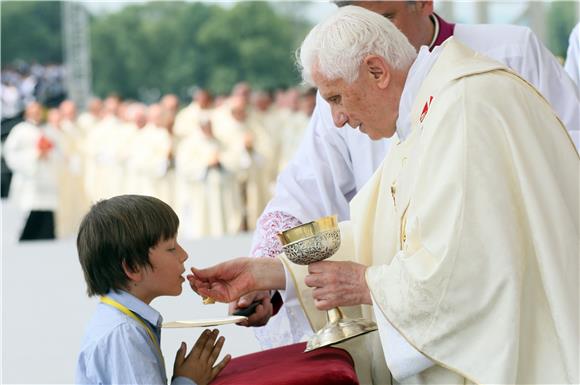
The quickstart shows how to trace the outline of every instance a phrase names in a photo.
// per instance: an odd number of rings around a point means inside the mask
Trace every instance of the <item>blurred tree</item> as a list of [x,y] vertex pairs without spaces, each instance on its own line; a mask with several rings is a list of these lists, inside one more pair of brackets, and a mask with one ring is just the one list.
[[228,92],[236,81],[247,80],[253,87],[269,89],[296,84],[300,80],[294,65],[294,51],[306,33],[309,26],[304,22],[298,25],[292,18],[281,16],[275,13],[268,3],[260,2],[240,2],[231,9],[218,14],[201,28],[198,40],[203,47],[214,70],[210,74],[207,86],[218,93]]
[[[294,67],[294,51],[310,26],[291,12],[282,11],[276,12],[269,3],[244,1],[228,9],[214,4],[195,2],[161,2],[130,5],[115,13],[105,13],[91,18],[91,56],[93,76],[93,91],[100,96],[116,93],[123,97],[153,102],[157,95],[170,92],[178,94],[183,99],[189,99],[192,86],[206,87],[215,93],[228,93],[236,82],[247,81],[254,87],[272,89],[296,84],[300,78]],[[62,61],[62,35],[60,23],[60,2],[11,2],[1,1],[2,65],[17,58],[29,61],[35,60],[39,62]]]
[[50,63],[62,63],[61,6],[60,2],[33,1],[26,2],[0,1],[1,61],[2,66],[19,59],[28,62]]
[[244,80],[258,88],[273,88],[289,86],[299,81],[298,75],[294,68],[293,52],[307,31],[308,25],[277,14],[266,2],[240,2],[230,9],[202,3],[160,3],[130,6],[117,13],[97,17],[92,26],[92,52],[95,93],[101,95],[116,91],[123,97],[143,99],[144,94],[153,95],[155,89],[160,93],[174,92],[184,99],[189,99],[188,92],[194,85],[207,88],[216,93],[228,93],[235,83]]
[[551,3],[547,16],[546,24],[548,33],[548,46],[555,55],[565,59],[568,44],[569,35],[573,28],[578,22],[577,9],[578,5],[576,1],[556,1]]

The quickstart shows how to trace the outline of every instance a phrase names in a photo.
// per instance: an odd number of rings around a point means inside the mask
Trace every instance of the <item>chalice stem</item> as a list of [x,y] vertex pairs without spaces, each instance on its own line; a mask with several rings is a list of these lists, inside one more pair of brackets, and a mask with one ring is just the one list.
[[329,324],[336,324],[341,320],[344,318],[341,309],[337,307],[327,311],[327,319]]

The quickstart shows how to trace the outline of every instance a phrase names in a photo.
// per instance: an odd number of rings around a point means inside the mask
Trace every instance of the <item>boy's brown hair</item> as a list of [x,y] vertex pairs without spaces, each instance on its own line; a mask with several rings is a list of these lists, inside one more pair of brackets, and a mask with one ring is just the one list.
[[130,270],[134,270],[139,267],[150,268],[151,264],[149,260],[149,250],[161,241],[176,237],[179,224],[178,217],[170,206],[158,199],[150,196],[130,195],[123,195],[100,201],[93,205],[82,221],[77,238],[77,248],[80,262],[87,285],[88,296],[103,295],[112,290],[116,291],[127,287],[129,280],[123,268],[123,264]]

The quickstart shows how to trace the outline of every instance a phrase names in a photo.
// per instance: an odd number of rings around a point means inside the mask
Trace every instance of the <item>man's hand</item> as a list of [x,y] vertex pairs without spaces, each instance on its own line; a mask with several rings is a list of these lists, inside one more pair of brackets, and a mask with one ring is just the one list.
[[191,268],[192,274],[187,277],[193,290],[200,295],[210,297],[220,302],[231,302],[252,291],[284,289],[285,285],[285,276],[282,264],[279,260],[271,258],[255,258],[241,257],[214,266],[206,269],[201,269]]
[[214,367],[214,365],[220,353],[224,343],[224,336],[216,340],[218,334],[218,330],[205,330],[195,344],[191,351],[186,355],[187,346],[183,342],[177,352],[174,364],[174,377],[187,377],[199,385],[205,385],[210,383],[223,369],[229,363],[231,355],[226,355],[222,361]]
[[320,310],[328,310],[340,306],[351,306],[363,304],[372,304],[369,288],[366,283],[365,276],[366,266],[352,262],[322,261],[310,264],[308,268],[309,274],[305,278],[305,284],[313,289],[313,295],[315,306]]
[[235,311],[246,308],[255,301],[261,301],[261,303],[256,307],[254,312],[249,316],[247,320],[238,323],[238,325],[245,326],[261,326],[266,325],[273,313],[273,306],[271,302],[270,291],[258,291],[242,296],[239,300],[231,302],[229,305],[229,314],[233,314]]

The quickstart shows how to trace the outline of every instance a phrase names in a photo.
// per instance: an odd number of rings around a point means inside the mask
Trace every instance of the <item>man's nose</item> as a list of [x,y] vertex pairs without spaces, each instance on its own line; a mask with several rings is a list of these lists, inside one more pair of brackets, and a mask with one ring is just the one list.
[[334,123],[337,127],[343,127],[348,121],[348,115],[343,111],[336,109],[335,108],[332,112],[333,119]]

